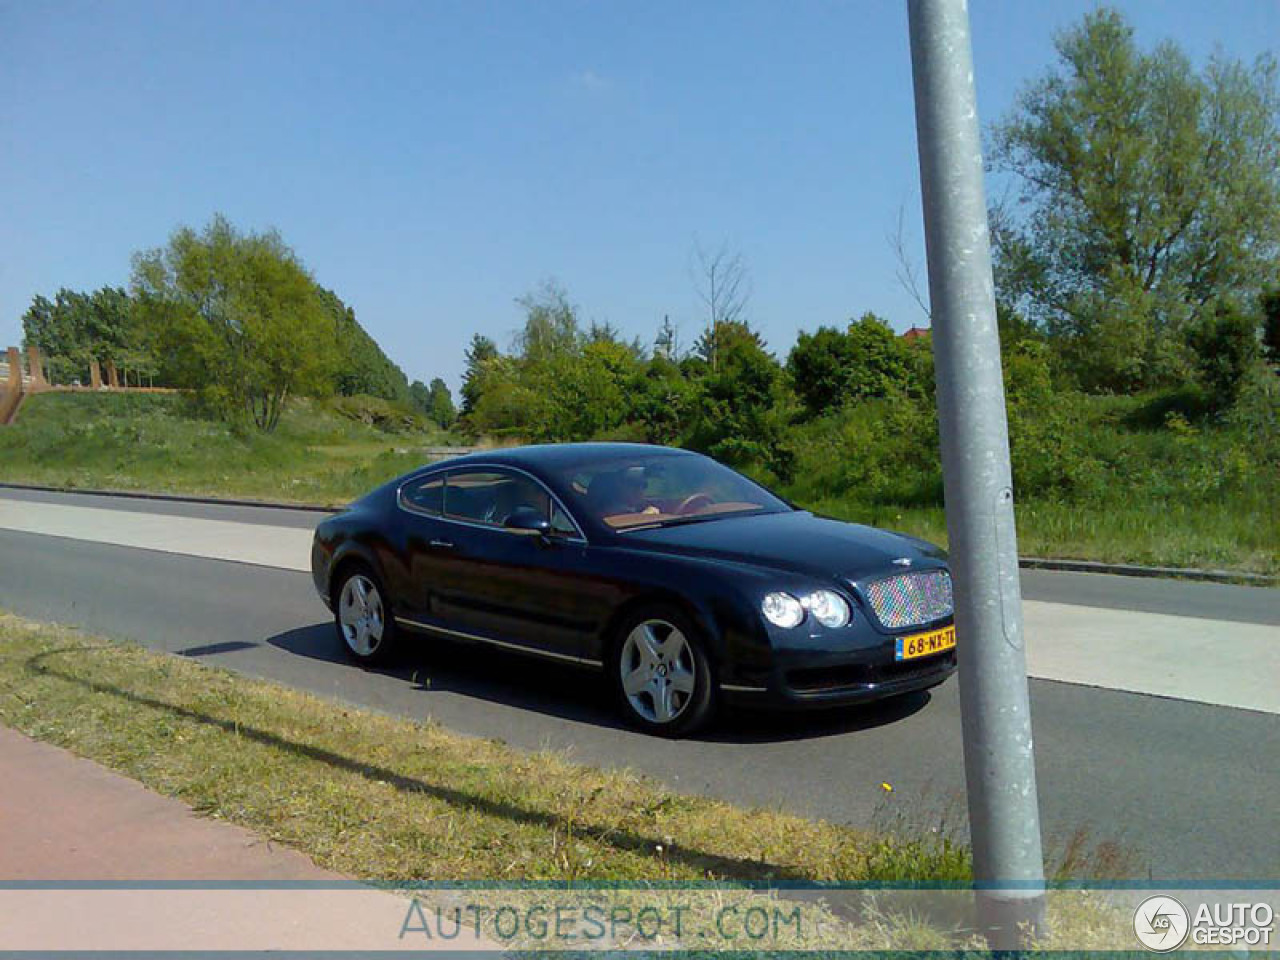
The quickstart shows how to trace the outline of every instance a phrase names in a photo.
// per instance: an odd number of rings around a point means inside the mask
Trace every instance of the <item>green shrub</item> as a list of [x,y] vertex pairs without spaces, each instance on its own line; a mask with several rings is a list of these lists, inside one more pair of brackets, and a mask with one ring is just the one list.
[[385,432],[419,431],[428,429],[429,425],[424,415],[405,404],[393,402],[373,395],[358,394],[351,396],[336,396],[326,401],[329,407],[341,416]]

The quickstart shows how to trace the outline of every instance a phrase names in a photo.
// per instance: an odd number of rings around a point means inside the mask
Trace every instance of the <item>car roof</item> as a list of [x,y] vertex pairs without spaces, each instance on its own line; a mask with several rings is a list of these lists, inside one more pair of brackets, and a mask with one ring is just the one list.
[[692,452],[676,448],[636,443],[608,442],[582,442],[532,445],[481,450],[432,465],[443,467],[463,466],[471,462],[539,469],[563,470],[595,463],[640,456],[697,456]]

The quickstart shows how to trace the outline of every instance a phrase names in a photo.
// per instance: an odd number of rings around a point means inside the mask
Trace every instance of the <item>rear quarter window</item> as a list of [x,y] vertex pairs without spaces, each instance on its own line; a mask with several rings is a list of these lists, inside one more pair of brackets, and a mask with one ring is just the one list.
[[438,476],[417,479],[404,484],[400,490],[401,503],[408,508],[421,512],[439,515],[443,509],[444,477]]

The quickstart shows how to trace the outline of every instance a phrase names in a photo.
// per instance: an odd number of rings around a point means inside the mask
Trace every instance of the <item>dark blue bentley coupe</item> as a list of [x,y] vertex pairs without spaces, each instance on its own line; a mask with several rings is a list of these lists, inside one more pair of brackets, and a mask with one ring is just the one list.
[[642,729],[668,736],[686,734],[706,722],[722,699],[786,706],[818,706],[884,698],[941,684],[956,668],[951,579],[941,549],[908,536],[814,516],[706,456],[676,449],[633,444],[593,443],[536,446],[476,453],[424,467],[380,487],[317,526],[311,559],[315,586],[335,617],[340,642],[357,662],[381,662],[412,634],[460,639],[549,658],[603,673],[626,719]]

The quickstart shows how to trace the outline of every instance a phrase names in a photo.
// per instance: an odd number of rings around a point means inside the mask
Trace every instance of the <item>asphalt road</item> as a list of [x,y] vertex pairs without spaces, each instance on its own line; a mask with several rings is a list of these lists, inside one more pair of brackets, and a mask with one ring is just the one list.
[[[520,747],[564,749],[581,761],[639,769],[680,789],[862,825],[891,823],[899,816],[927,826],[964,823],[958,685],[954,682],[903,702],[817,715],[731,714],[701,739],[671,743],[620,730],[594,676],[526,659],[432,640],[394,671],[365,671],[344,661],[306,574],[19,532],[0,531],[0,606],[25,616],[80,626],[390,713],[437,721],[462,732],[501,739]],[[1050,846],[1061,846],[1076,830],[1127,849],[1135,879],[1273,881],[1280,877],[1280,716],[1048,681],[1031,681],[1043,821]],[[1030,599],[1280,626],[1280,592],[1250,588],[1024,570],[1024,593]],[[315,513],[25,493],[27,499],[303,528],[315,524]],[[879,783],[896,787],[887,799]]]

